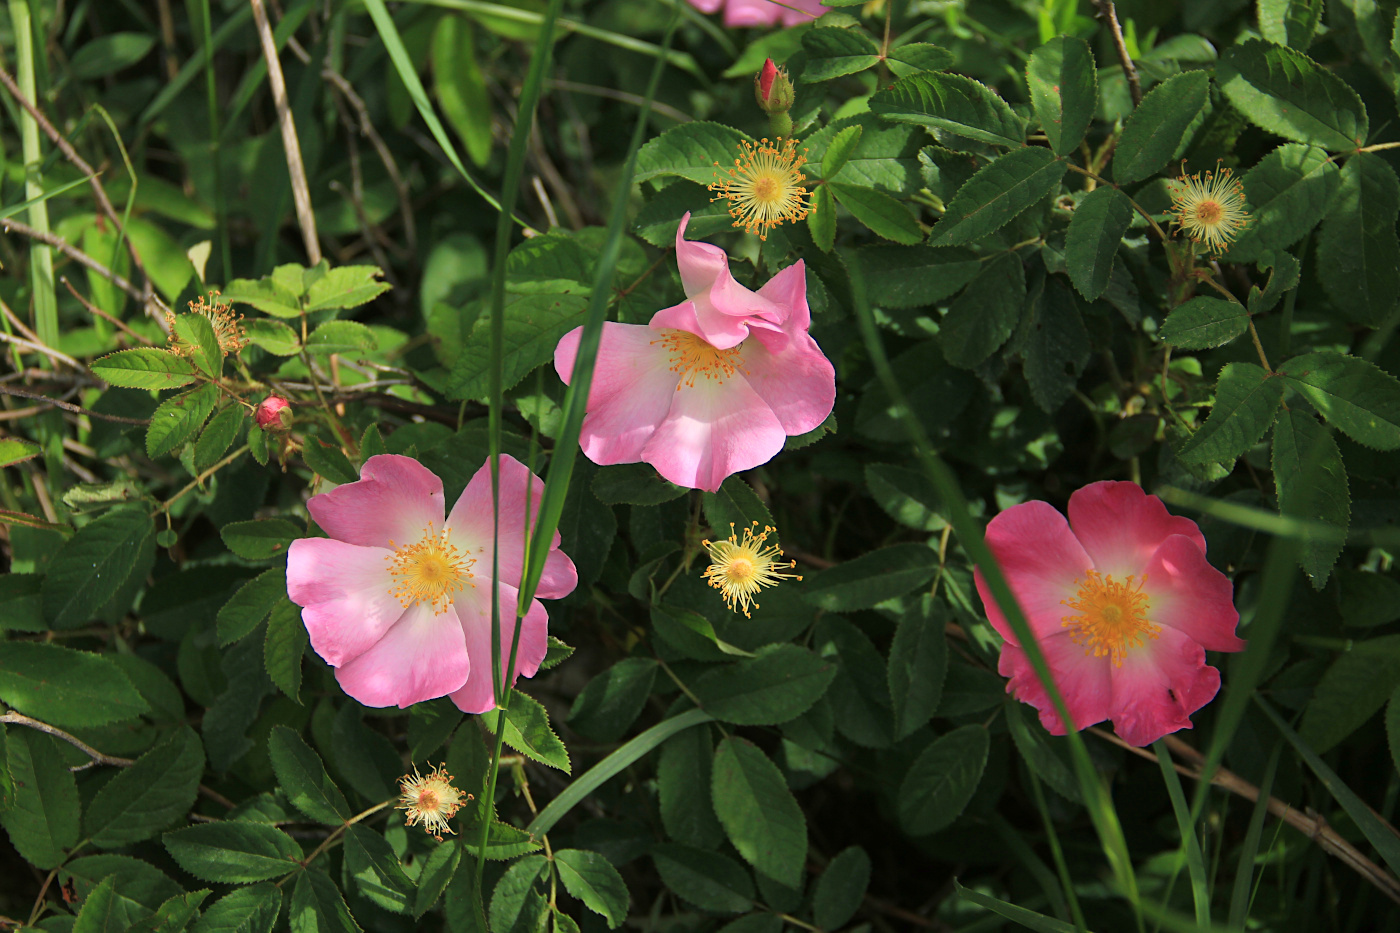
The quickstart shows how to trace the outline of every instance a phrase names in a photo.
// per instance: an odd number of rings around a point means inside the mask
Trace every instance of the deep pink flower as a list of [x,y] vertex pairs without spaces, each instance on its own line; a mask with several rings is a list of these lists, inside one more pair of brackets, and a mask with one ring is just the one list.
[[[835,370],[808,333],[810,322],[804,265],[801,261],[780,271],[756,293],[733,281],[723,249],[683,239],[688,213],[677,232],[677,259],[688,300],[656,313],[648,326],[605,323],[579,445],[587,457],[601,465],[642,461],[652,464],[668,481],[714,492],[727,476],[767,462],[783,447],[786,437],[814,430],[832,412],[835,396]],[[582,328],[576,328],[562,338],[555,352],[555,369],[566,383],[571,379]]]
[[286,426],[281,417],[281,412],[290,408],[290,402],[284,398],[275,394],[272,394],[263,399],[258,405],[255,412],[255,419],[259,427],[268,430],[283,430]]
[[779,22],[786,27],[808,22],[828,11],[818,0],[784,0],[781,4],[768,0],[690,0],[691,4],[702,12],[708,14],[714,13],[724,8],[724,25],[728,27],[771,27]]
[[[329,538],[302,538],[290,544],[287,568],[288,596],[300,607],[314,650],[331,665],[344,692],[368,707],[401,706],[448,695],[466,713],[494,709],[491,651],[492,502],[489,463],[478,470],[444,522],[445,503],[442,481],[413,458],[381,454],[365,461],[360,479],[310,498],[308,509]],[[516,459],[503,455],[500,461],[500,603],[502,667],[508,662],[523,561],[527,487],[533,522],[544,484]],[[523,619],[515,675],[529,677],[536,672],[547,651],[547,612],[536,599]],[[578,581],[573,563],[558,549],[559,534],[555,534],[536,596],[557,599],[571,592]]]
[[[1164,504],[1133,482],[1103,481],[1079,489],[1069,498],[1068,520],[1046,502],[1030,501],[1008,508],[989,523],[985,538],[1027,617],[1077,730],[1112,718],[1116,733],[1131,745],[1144,746],[1169,733],[1192,726],[1189,716],[1211,700],[1220,687],[1220,672],[1205,663],[1205,650],[1238,651],[1246,644],[1233,633],[1238,620],[1231,581],[1207,562],[1205,541],[1194,521],[1169,514]],[[978,571],[975,582],[991,623],[1006,640],[997,669],[1010,679],[1007,691],[1038,709],[1042,724],[1053,734],[1065,735],[1065,727]]]

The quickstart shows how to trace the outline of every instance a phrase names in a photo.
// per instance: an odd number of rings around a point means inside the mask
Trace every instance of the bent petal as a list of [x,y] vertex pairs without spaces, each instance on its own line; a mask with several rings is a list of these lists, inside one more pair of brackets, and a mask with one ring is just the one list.
[[[666,416],[679,382],[679,376],[671,371],[668,353],[658,342],[658,334],[647,326],[604,323],[580,441],[580,448],[589,459],[601,465],[640,461],[642,449],[658,425]],[[562,339],[556,349],[555,366],[566,384],[570,378],[582,328],[577,328]]]
[[1225,575],[1208,563],[1203,552],[1192,539],[1173,534],[1165,540],[1148,561],[1143,589],[1150,601],[1149,617],[1153,622],[1176,629],[1210,651],[1240,651],[1247,643],[1234,634],[1240,616],[1233,603],[1233,585]]
[[760,316],[770,325],[781,324],[786,315],[776,304],[736,282],[729,269],[727,256],[723,250],[710,244],[686,240],[683,235],[690,216],[687,212],[678,227],[676,242],[678,268],[687,297],[693,305],[698,329],[685,328],[699,335],[718,349],[727,349],[737,345],[748,336],[751,317]]
[[[1094,657],[1073,641],[1067,632],[1040,639],[1039,643],[1048,663],[1055,684],[1064,699],[1076,731],[1103,721],[1112,715],[1113,685],[1110,673],[1111,663],[1106,657]],[[1008,643],[1003,646],[998,665],[998,673],[1009,678],[1006,692],[1037,709],[1041,723],[1051,734],[1064,735],[1067,730],[1022,647]]]
[[441,528],[446,509],[441,479],[411,457],[385,454],[371,457],[362,467],[360,480],[339,486],[329,492],[310,497],[308,508],[314,520],[332,538],[360,546],[386,548],[419,541],[430,524]]
[[[503,454],[500,459],[500,580],[518,588],[522,572],[526,524],[525,507],[527,495],[530,503],[530,525],[536,520],[545,484],[522,463],[511,456]],[[475,474],[454,506],[447,522],[453,544],[472,555],[477,562],[473,570],[478,579],[490,576],[492,564],[493,512],[489,459]],[[577,585],[577,574],[569,558],[557,550],[562,539],[556,530],[538,589],[538,595],[544,598],[557,598],[567,595]]]
[[711,383],[705,380],[676,392],[669,414],[642,450],[642,460],[651,464],[667,479],[678,485],[715,492],[727,476],[766,462],[781,450],[787,435],[775,414],[742,378],[732,378],[722,383]]
[[1113,718],[1115,732],[1128,744],[1145,747],[1164,735],[1193,727],[1189,716],[1214,698],[1221,683],[1219,670],[1205,664],[1204,649],[1181,631],[1164,627],[1157,638],[1128,653],[1121,668],[1112,666]]
[[799,435],[815,429],[830,415],[834,407],[836,393],[834,368],[811,337],[805,332],[794,333],[780,352],[770,352],[767,332],[755,331],[753,339],[744,347],[745,378],[754,391],[774,413],[787,435]]
[[1121,580],[1130,574],[1140,576],[1152,555],[1166,538],[1172,535],[1183,535],[1195,543],[1203,555],[1206,550],[1205,539],[1191,519],[1171,515],[1158,497],[1147,494],[1138,484],[1127,481],[1101,481],[1084,486],[1071,495],[1068,506],[1069,521],[1074,533],[1092,559],[1097,570]]
[[[449,696],[459,709],[469,713],[481,713],[495,708],[491,654],[491,594],[489,582],[472,590],[469,599],[458,600],[458,609],[468,653],[474,662],[466,682]],[[533,600],[530,608],[522,622],[515,673],[507,682],[512,685],[518,676],[530,677],[536,673],[547,651],[547,612],[539,600]],[[518,594],[514,588],[502,583],[500,587],[501,656],[499,664],[503,670],[508,665]]]
[[776,24],[783,9],[768,0],[728,0],[725,11],[724,25],[729,28],[761,26],[770,26]]
[[784,311],[783,325],[786,332],[805,331],[810,328],[811,320],[806,295],[805,261],[799,261],[781,270],[759,289],[758,295],[769,300]]
[[416,605],[405,611],[403,615],[371,649],[336,669],[336,677],[346,693],[364,705],[374,707],[397,706],[405,709],[415,703],[440,697],[460,688],[467,679],[471,666],[458,618],[452,606],[436,616],[430,607]]
[[313,649],[330,665],[339,666],[372,648],[405,612],[404,606],[391,593],[393,581],[388,562],[393,553],[387,549],[363,547],[325,538],[305,538],[293,541],[289,548],[286,574],[289,599],[303,607],[302,615]]
[[[1061,602],[1076,594],[1076,582],[1093,566],[1088,555],[1070,530],[1064,516],[1046,502],[1036,500],[1015,505],[993,518],[986,529],[986,541],[1036,635],[1044,640],[1063,630],[1062,619],[1069,612]],[[974,579],[989,620],[997,631],[1012,644],[1017,643],[1014,633],[992,597],[979,568]]]

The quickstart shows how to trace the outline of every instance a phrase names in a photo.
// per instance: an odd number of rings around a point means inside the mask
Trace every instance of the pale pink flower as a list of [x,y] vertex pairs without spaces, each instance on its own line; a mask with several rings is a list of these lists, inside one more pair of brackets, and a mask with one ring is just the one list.
[[[586,456],[601,465],[642,461],[652,464],[663,477],[679,485],[713,491],[730,475],[765,463],[781,450],[787,436],[810,432],[831,413],[835,398],[835,370],[808,333],[810,322],[804,265],[801,261],[780,271],[755,294],[732,279],[724,251],[712,245],[684,240],[687,213],[677,232],[677,260],[687,301],[655,313],[648,326],[605,323],[579,443]],[[557,344],[555,368],[566,384],[571,379],[582,328],[575,328]]]
[[[1234,634],[1238,620],[1229,579],[1207,562],[1205,541],[1194,521],[1169,514],[1164,504],[1130,481],[1103,481],[1078,489],[1069,499],[1068,519],[1047,503],[1033,500],[1008,508],[989,523],[985,538],[1028,620],[1077,730],[1112,718],[1116,734],[1131,745],[1144,746],[1169,733],[1192,727],[1189,716],[1210,701],[1220,688],[1220,672],[1205,663],[1205,651],[1239,651],[1246,644]],[[978,570],[975,582],[991,623],[1005,639],[998,670],[1010,678],[1007,691],[1038,710],[1042,724],[1053,734],[1065,735],[1066,729]]]
[[[491,651],[492,500],[489,463],[478,470],[444,522],[445,502],[442,481],[413,458],[381,454],[365,461],[360,479],[312,497],[307,507],[328,538],[302,538],[290,544],[287,568],[288,596],[300,606],[313,649],[333,668],[344,692],[368,707],[401,707],[447,695],[466,713],[494,709]],[[502,668],[508,662],[523,561],[527,488],[533,522],[544,484],[516,459],[503,455],[500,460],[500,604]],[[514,675],[530,677],[536,672],[547,651],[547,612],[536,598],[523,621]],[[573,563],[560,550],[556,533],[537,591],[538,598],[561,598],[573,590],[578,580]]]
[[780,23],[786,27],[810,22],[828,11],[818,0],[782,0],[782,4],[768,0],[690,0],[691,4],[703,13],[712,14],[724,8],[724,26],[729,27],[770,27]]

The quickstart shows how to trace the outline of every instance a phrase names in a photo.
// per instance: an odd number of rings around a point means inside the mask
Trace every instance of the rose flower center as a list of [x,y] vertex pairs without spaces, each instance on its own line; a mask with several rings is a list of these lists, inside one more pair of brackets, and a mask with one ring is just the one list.
[[1061,600],[1078,614],[1062,616],[1062,625],[1071,630],[1070,635],[1075,643],[1084,646],[1086,655],[1097,657],[1109,656],[1115,666],[1121,666],[1129,649],[1139,647],[1145,638],[1157,638],[1161,628],[1148,619],[1149,599],[1142,589],[1147,576],[1137,579],[1131,574],[1122,582],[1115,581],[1111,575],[1105,576],[1091,569],[1076,582],[1078,590],[1074,599]]
[[425,530],[423,538],[415,544],[400,546],[390,543],[396,550],[387,559],[391,564],[391,574],[395,581],[390,593],[406,608],[415,604],[426,604],[431,606],[435,614],[442,614],[452,603],[455,595],[473,576],[470,569],[476,561],[464,555],[450,542],[448,528],[436,533],[431,524]]
[[660,343],[669,353],[670,370],[683,376],[677,387],[677,392],[683,387],[695,387],[697,376],[722,383],[743,367],[740,346],[722,350],[716,348],[697,335],[681,330],[664,330],[662,338],[652,343]]

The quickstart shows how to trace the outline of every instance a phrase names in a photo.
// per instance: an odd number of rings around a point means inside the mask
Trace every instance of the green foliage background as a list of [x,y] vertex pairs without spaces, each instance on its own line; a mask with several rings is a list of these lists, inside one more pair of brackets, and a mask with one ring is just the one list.
[[[730,30],[681,1],[285,0],[259,35],[260,3],[9,0],[0,14],[0,202],[3,326],[0,630],[0,924],[40,930],[729,930],[1400,930],[1400,770],[1399,448],[1400,180],[1395,173],[1400,47],[1396,0],[1123,1],[1011,0],[834,2],[822,19],[788,29]],[[366,709],[343,695],[286,596],[286,546],[314,532],[304,501],[381,452],[416,456],[457,495],[492,450],[513,454],[549,478],[543,511],[580,571],[577,591],[551,604],[551,657],[489,716],[465,717],[444,698],[403,711]],[[1109,729],[1052,738],[995,675],[998,642],[971,584],[986,519],[1027,498],[1055,502],[1096,479],[1133,479],[1202,525],[1212,563],[1233,579],[1246,651],[1216,658],[1225,686],[1194,726],[1143,751],[1115,743]],[[736,278],[752,287],[803,259],[815,337],[837,368],[837,409],[828,423],[712,495],[673,487],[643,463],[600,468],[576,456],[580,414],[549,365],[561,335],[604,318],[637,324],[684,298],[670,249],[686,210],[690,236],[725,246]],[[769,135],[750,84],[766,56],[787,65],[813,212],[758,239],[739,232],[705,187],[744,141]],[[751,619],[731,613],[701,578],[704,538],[753,521],[774,525],[805,578],[764,593]],[[1242,179],[1252,221],[1225,253],[1213,258],[1170,229],[1171,178],[1225,167]],[[442,761],[471,800],[443,842],[406,827],[393,805],[400,775]],[[250,346],[226,355],[208,318],[178,312],[216,287],[242,317]],[[250,408],[274,389],[295,401],[287,431],[258,429]],[[281,99],[298,143],[290,158],[277,117]]]

